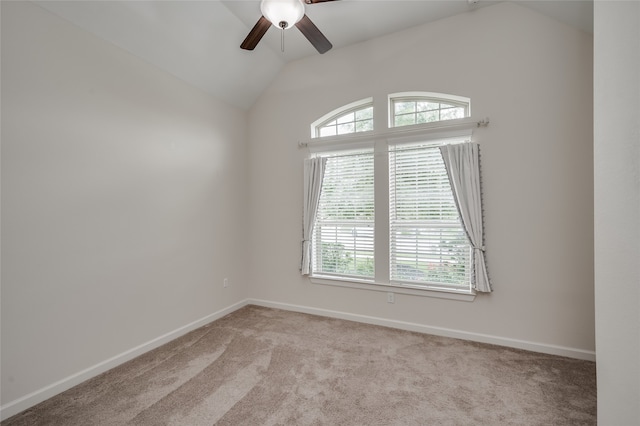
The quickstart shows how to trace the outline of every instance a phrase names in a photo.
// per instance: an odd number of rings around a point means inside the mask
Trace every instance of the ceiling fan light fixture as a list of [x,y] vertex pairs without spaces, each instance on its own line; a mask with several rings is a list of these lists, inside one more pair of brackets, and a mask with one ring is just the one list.
[[302,19],[305,9],[301,0],[262,0],[261,5],[261,12],[275,27],[285,29],[293,26]]

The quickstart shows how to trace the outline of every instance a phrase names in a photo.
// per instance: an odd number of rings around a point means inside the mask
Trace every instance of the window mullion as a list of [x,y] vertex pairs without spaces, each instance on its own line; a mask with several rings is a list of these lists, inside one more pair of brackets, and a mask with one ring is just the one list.
[[389,246],[389,168],[388,147],[386,139],[380,139],[376,141],[375,148],[374,174],[375,178],[375,230],[374,239],[375,277],[377,283],[390,283]]

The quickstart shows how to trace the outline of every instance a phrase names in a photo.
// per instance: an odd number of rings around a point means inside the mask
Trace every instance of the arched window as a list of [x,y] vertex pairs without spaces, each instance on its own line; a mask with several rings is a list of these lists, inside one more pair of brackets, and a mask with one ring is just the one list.
[[311,138],[343,135],[353,133],[371,131],[374,129],[373,122],[373,98],[367,98],[341,107],[325,115],[311,124]]
[[470,116],[470,99],[458,96],[445,94],[426,92],[404,92],[389,95],[389,110],[390,114],[389,127],[398,127],[410,125],[423,124],[455,119],[465,118]]

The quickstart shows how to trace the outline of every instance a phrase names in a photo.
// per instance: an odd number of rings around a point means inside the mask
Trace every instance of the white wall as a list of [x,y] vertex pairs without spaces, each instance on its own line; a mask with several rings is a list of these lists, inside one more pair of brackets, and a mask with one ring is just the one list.
[[595,256],[596,332],[598,397],[598,423],[604,425],[625,425],[640,424],[640,2],[612,2],[596,1],[594,13],[594,70],[595,128],[594,140],[595,170]]
[[[594,350],[593,225],[592,37],[513,4],[501,4],[290,64],[250,111],[250,118],[164,73],[28,3],[2,2],[2,353],[2,406],[46,395],[42,390],[101,362],[244,300],[251,299],[452,329],[472,336],[490,335],[511,343],[523,341],[589,355]],[[310,285],[299,273],[303,151],[296,142],[309,140],[309,123],[332,109],[360,98],[375,96],[377,123],[386,122],[386,94],[406,90],[436,91],[472,97],[473,118],[491,117],[491,125],[474,133],[482,148],[489,270],[496,292],[470,303],[398,294],[392,306],[380,292]],[[222,278],[231,278],[231,288],[222,289]],[[250,269],[239,263],[249,255]]]
[[[251,268],[248,293],[256,299],[314,309],[343,312],[460,331],[472,337],[495,336],[507,343],[530,342],[552,350],[556,347],[569,348],[576,356],[594,357],[593,222],[592,36],[511,3],[502,3],[360,44],[288,64],[250,111],[249,155],[250,175]],[[378,127],[386,123],[386,94],[412,90],[439,92],[471,97],[473,118],[491,117],[491,126],[475,131],[474,139],[481,144],[489,272],[496,292],[470,303],[417,296],[397,295],[395,304],[388,304],[382,292],[313,285],[299,275],[302,203],[302,161],[307,152],[296,145],[309,139],[309,124],[334,108],[373,95]]]
[[[45,388],[108,359],[246,299],[245,272],[241,261],[246,250],[244,221],[246,208],[246,113],[222,103],[35,6],[24,2],[2,2],[2,368],[2,404],[6,406]],[[232,286],[223,290],[223,277],[229,277]]]

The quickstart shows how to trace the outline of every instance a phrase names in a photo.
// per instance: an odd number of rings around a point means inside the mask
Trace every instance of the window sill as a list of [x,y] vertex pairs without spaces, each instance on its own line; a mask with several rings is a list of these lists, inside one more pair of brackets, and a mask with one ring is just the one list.
[[470,302],[474,301],[476,296],[475,292],[470,292],[459,290],[448,289],[418,288],[410,287],[406,285],[387,283],[378,283],[370,281],[359,281],[352,279],[342,279],[331,277],[312,276],[308,278],[312,284],[334,286],[360,289],[372,291],[389,292],[418,296]]

